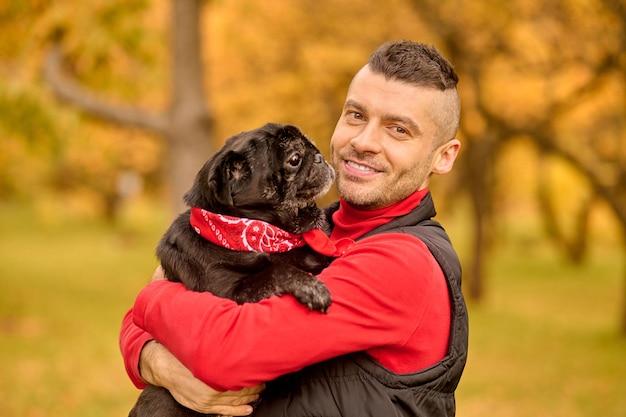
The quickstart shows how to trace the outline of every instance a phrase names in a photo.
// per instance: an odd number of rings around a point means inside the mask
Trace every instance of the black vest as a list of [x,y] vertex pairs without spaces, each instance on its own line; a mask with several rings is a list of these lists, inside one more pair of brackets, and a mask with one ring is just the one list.
[[[450,417],[455,415],[455,400],[454,393],[462,374],[467,359],[468,339],[468,316],[461,288],[461,267],[457,256],[444,229],[436,221],[430,220],[436,214],[430,192],[414,211],[366,234],[362,238],[383,232],[394,232],[407,233],[417,237],[425,243],[441,267],[447,281],[451,300],[452,315],[448,355],[436,364],[424,370],[408,374],[396,374],[386,369],[362,352],[346,355],[313,365],[269,383],[254,417],[276,417],[280,416],[299,417],[390,417],[395,416]],[[327,209],[329,215],[339,207],[335,204]]]

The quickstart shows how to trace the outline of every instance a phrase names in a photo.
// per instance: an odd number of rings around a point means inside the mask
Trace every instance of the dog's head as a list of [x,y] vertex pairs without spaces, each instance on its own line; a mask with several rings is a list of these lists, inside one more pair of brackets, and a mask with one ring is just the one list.
[[312,210],[315,206],[315,200],[325,194],[330,188],[336,174],[312,142],[296,126],[268,123],[262,127],[241,133],[229,138],[225,145],[209,159],[197,175],[194,185],[184,197],[187,204],[218,213],[267,221],[296,234],[314,226],[319,228],[319,219],[310,219],[313,214],[318,215],[318,210]]

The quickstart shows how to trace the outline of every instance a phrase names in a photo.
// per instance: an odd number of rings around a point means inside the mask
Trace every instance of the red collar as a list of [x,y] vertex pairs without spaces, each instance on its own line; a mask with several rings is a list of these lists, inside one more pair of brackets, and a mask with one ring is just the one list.
[[352,205],[340,198],[340,208],[332,216],[334,227],[331,236],[333,240],[348,238],[356,240],[366,233],[380,226],[389,222],[395,218],[409,213],[418,206],[425,195],[428,194],[428,189],[423,189],[415,192],[406,198],[390,206],[376,210],[365,210]]
[[197,233],[212,243],[237,251],[265,252],[272,253],[288,251],[308,244],[317,252],[329,256],[339,257],[355,242],[349,239],[342,239],[334,243],[321,229],[315,229],[299,234],[293,234],[261,220],[234,217],[226,215],[213,213],[196,207],[191,207],[190,224]]

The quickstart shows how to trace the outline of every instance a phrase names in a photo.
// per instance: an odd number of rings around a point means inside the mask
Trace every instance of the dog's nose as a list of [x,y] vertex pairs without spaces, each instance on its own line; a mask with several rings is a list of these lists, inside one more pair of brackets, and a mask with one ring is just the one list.
[[324,160],[323,155],[319,153],[315,155],[315,163],[322,163]]

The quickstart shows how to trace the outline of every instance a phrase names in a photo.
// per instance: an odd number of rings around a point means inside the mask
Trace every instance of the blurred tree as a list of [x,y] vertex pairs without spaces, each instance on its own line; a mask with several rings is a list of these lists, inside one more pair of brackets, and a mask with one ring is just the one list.
[[[171,191],[170,202],[176,213],[182,211],[184,207],[181,197],[183,191],[188,189],[202,164],[213,151],[212,139],[212,118],[205,99],[203,79],[203,68],[201,56],[201,44],[200,23],[202,0],[187,0],[181,1],[171,0],[171,14],[172,54],[171,58],[172,82],[170,103],[166,111],[159,113],[133,107],[113,104],[97,96],[63,73],[63,61],[62,46],[65,34],[62,28],[57,28],[46,62],[44,70],[45,77],[58,97],[77,106],[95,116],[119,124],[148,130],[165,138],[167,147],[167,172]],[[110,7],[104,11],[110,14],[122,13],[125,2],[120,2],[117,8]]]
[[[474,210],[474,249],[468,272],[470,297],[479,298],[483,295],[484,261],[493,240],[498,183],[506,180],[495,176],[494,167],[507,143],[520,138],[529,138],[542,154],[563,160],[581,174],[589,186],[582,182],[577,185],[585,190],[576,206],[563,203],[561,193],[553,188],[545,170],[539,176],[538,196],[550,235],[574,260],[581,260],[586,249],[589,213],[594,203],[600,199],[609,204],[626,238],[626,155],[624,141],[625,113],[626,19],[623,0],[566,0],[548,4],[536,1],[513,1],[506,4],[488,0],[470,2],[450,1],[414,1],[413,4],[461,73],[461,89],[465,113],[461,130],[466,142],[465,156],[461,159],[463,179],[455,189],[468,191]],[[570,218],[571,237],[563,229],[563,218]],[[622,326],[626,333],[626,296]]]
[[[54,111],[47,108],[43,99],[35,93],[18,88],[10,89],[0,85],[0,112],[3,116],[0,120],[0,135],[1,139],[0,164],[0,201],[6,200],[10,197],[23,199],[27,191],[38,188],[38,179],[51,174],[44,161],[55,160],[58,155],[61,141],[59,124]],[[28,166],[29,170],[24,170],[23,166]],[[14,180],[19,177],[21,181]]]
[[[50,40],[63,35],[65,51],[71,56],[72,66],[67,68],[84,84],[96,89],[108,89],[128,99],[146,96],[150,102],[155,94],[145,93],[161,90],[154,87],[159,74],[159,70],[145,71],[156,59],[150,51],[159,51],[153,46],[161,43],[151,26],[137,31],[137,18],[145,11],[146,1],[138,0],[114,2],[99,0],[87,3],[52,2],[43,0],[0,3],[0,83],[0,147],[0,199],[20,199],[34,203],[43,212],[78,209],[93,212],[96,207],[108,218],[115,216],[122,196],[116,189],[118,181],[130,169],[144,179],[147,187],[153,187],[158,166],[155,162],[160,150],[153,139],[136,131],[117,129],[80,115],[66,106],[58,106],[40,80],[41,63],[43,46]],[[124,82],[142,72],[142,83]]]

